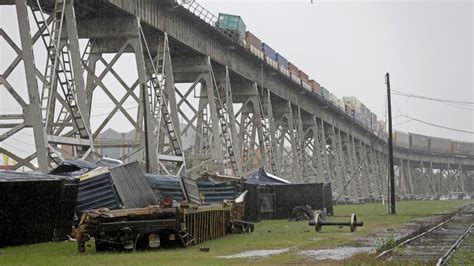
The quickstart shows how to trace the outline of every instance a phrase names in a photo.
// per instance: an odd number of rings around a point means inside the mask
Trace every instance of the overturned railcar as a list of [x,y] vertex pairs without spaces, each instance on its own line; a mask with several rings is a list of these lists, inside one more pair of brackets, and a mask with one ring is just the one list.
[[226,204],[207,206],[199,206],[183,204],[179,206],[153,206],[141,208],[117,210],[99,209],[84,214],[76,231],[77,242],[79,252],[85,252],[86,242],[93,237],[95,241],[96,251],[121,251],[179,246],[183,247],[222,237],[229,233],[236,232],[253,232],[253,225],[240,220],[243,214],[243,203],[231,203]]

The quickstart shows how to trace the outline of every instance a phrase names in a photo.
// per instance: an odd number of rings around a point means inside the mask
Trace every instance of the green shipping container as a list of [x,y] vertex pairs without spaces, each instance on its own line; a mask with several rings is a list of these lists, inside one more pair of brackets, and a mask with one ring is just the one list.
[[330,95],[329,91],[325,88],[323,87],[321,87],[321,94],[323,97],[324,98],[329,99]]
[[227,14],[219,13],[218,20],[216,24],[217,27],[222,29],[226,29],[233,30],[239,32],[239,33],[241,37],[245,36],[246,28],[246,26],[240,16],[233,15]]

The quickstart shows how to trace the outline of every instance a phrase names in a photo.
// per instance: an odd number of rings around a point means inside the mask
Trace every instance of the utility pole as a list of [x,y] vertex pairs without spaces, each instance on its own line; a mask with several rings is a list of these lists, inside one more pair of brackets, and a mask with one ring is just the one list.
[[390,78],[389,73],[386,73],[385,77],[386,79],[387,92],[388,102],[388,123],[389,127],[388,131],[388,142],[389,148],[388,146],[389,156],[389,172],[390,192],[390,214],[394,214],[396,213],[395,204],[395,186],[394,169],[393,150],[392,127],[391,101]]

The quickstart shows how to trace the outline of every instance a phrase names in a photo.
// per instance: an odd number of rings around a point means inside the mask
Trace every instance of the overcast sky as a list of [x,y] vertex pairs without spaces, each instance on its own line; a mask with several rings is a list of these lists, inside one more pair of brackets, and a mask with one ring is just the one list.
[[[392,89],[410,94],[449,100],[474,102],[473,69],[473,42],[474,6],[472,1],[466,0],[426,1],[422,0],[402,1],[364,1],[314,0],[315,4],[310,4],[310,0],[273,1],[243,0],[198,0],[198,2],[216,15],[220,12],[240,15],[245,21],[247,28],[328,89],[337,96],[355,96],[383,120],[386,110],[386,88],[384,82],[384,74],[390,71]],[[405,115],[443,126],[468,131],[474,131],[474,105],[449,104],[403,97],[393,96],[393,116]],[[394,120],[395,129],[423,134],[474,142],[474,135],[446,130],[426,125],[413,121],[406,123],[407,118],[399,117]],[[0,26],[19,43],[15,7],[0,7]],[[4,145],[28,151],[31,146],[31,131],[25,130]],[[14,108],[12,100],[1,86],[0,91],[0,113],[19,113],[19,107]],[[5,42],[0,37],[0,73],[4,71],[14,54],[6,48]],[[128,84],[132,83],[137,71],[130,71],[131,55],[124,61],[119,62],[119,72],[123,72]],[[21,71],[16,71],[11,78],[17,87],[26,87]],[[96,108],[95,115],[103,119],[112,105],[104,105]],[[131,127],[121,126],[124,119],[119,117],[110,123],[115,129],[126,131]],[[36,55],[36,61],[42,70],[45,60]],[[26,90],[20,93],[27,100]],[[93,118],[93,124],[97,124],[99,118]],[[96,103],[102,103],[99,98]]]
[[[473,23],[473,2],[468,0],[425,1],[421,0],[401,1],[365,1],[315,0],[313,5],[310,0],[273,1],[237,0],[198,0],[198,2],[216,15],[220,12],[241,15],[248,29],[339,97],[346,96],[355,96],[380,117],[384,116],[386,108],[386,88],[384,82],[384,74],[390,71],[392,89],[403,92],[435,98],[474,102],[473,69]],[[393,116],[405,115],[432,123],[463,130],[474,131],[474,105],[468,105],[461,108],[441,103],[393,96]],[[404,123],[407,119],[399,116],[394,122],[397,129],[429,135],[474,141],[474,135],[445,130],[415,122]]]

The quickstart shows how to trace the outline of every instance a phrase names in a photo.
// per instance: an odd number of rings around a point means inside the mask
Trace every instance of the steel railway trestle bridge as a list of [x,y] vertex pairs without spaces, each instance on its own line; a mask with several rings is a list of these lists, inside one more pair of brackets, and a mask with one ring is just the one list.
[[[242,176],[262,166],[270,172],[294,182],[331,182],[334,192],[346,201],[387,198],[387,161],[386,141],[356,122],[349,116],[317,95],[312,95],[249,51],[231,35],[212,26],[217,18],[195,2],[183,5],[169,0],[142,0],[136,1],[114,0],[62,0],[54,1],[0,0],[1,5],[16,5],[21,44],[17,44],[2,28],[0,35],[12,49],[15,57],[0,77],[0,85],[12,95],[23,111],[19,114],[0,114],[1,142],[25,128],[33,128],[35,151],[28,156],[20,156],[5,147],[0,147],[0,152],[19,162],[14,168],[25,167],[46,172],[54,164],[69,158],[93,159],[97,154],[94,148],[118,146],[118,142],[101,140],[97,137],[118,113],[135,128],[135,140],[129,143],[134,157],[142,162],[147,149],[151,171],[177,175],[196,175],[204,167],[228,174]],[[474,156],[413,151],[395,146],[396,182],[398,195],[437,195],[445,193],[465,192],[465,181],[474,177]],[[109,99],[115,107],[97,127],[91,128],[91,115],[97,107],[93,100],[99,94]],[[123,81],[115,63],[125,54],[132,55],[136,64],[136,81],[130,85]],[[22,87],[14,84],[10,74],[23,63],[28,99],[23,99],[19,92]],[[196,132],[192,149],[183,150],[182,136],[191,131]],[[34,59],[39,50],[46,56],[46,63],[40,66]],[[123,105],[131,101],[139,107],[135,115]],[[80,50],[80,43],[87,39],[86,47]],[[198,98],[199,104],[192,104],[190,98]],[[71,151],[69,156],[62,151],[67,148]],[[184,127],[180,126],[180,119],[187,123]],[[113,85],[105,79],[114,79]]]

